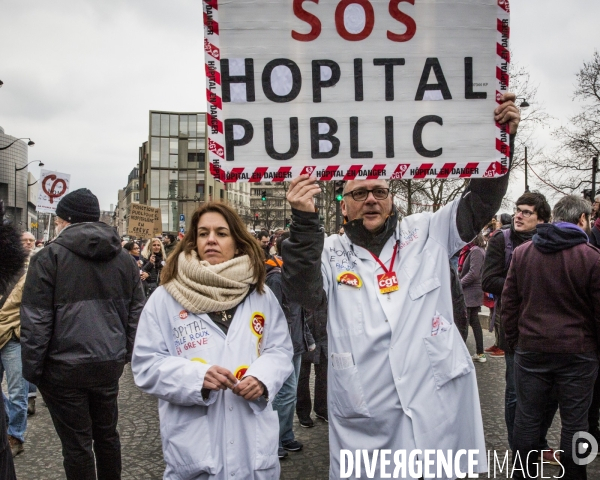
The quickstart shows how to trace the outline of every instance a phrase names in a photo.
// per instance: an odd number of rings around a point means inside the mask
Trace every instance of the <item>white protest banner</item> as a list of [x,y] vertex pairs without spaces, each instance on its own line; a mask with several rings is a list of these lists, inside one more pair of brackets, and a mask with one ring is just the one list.
[[493,111],[508,86],[509,1],[503,0],[241,0],[232,1],[204,0],[205,66],[207,81],[207,117],[211,174],[223,182],[248,181],[284,181],[304,172],[314,174],[321,180],[494,177],[507,173],[510,143],[506,129],[494,123]]
[[40,186],[38,196],[37,204],[36,208],[37,212],[56,214],[56,207],[61,198],[69,192],[70,174],[67,174],[53,171],[41,170],[40,177]]

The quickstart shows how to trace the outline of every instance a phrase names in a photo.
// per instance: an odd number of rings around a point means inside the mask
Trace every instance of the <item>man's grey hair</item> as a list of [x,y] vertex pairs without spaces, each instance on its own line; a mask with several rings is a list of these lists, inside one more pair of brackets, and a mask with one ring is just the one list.
[[600,202],[600,194],[599,194],[595,196],[594,199],[595,202]]
[[578,224],[581,215],[585,214],[588,218],[591,213],[591,206],[588,200],[572,195],[567,195],[558,201],[553,210],[553,220],[555,223],[562,222],[566,222],[574,224]]

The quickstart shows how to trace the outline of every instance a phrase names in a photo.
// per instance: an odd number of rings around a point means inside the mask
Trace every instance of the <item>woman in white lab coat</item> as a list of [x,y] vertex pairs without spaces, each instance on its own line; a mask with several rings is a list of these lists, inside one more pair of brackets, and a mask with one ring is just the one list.
[[194,213],[186,235],[173,252],[162,272],[161,285],[149,299],[141,316],[132,359],[132,368],[136,384],[144,391],[158,397],[161,435],[166,468],[164,478],[181,480],[212,479],[278,479],[280,471],[277,454],[279,429],[277,413],[272,410],[271,401],[293,369],[291,361],[293,352],[285,318],[273,293],[264,285],[265,277],[262,251],[234,210],[221,203],[205,203]]

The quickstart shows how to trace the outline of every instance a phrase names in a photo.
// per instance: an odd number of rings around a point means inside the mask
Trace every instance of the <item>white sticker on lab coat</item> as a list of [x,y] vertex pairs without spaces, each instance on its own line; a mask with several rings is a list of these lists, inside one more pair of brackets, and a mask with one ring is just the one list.
[[446,319],[437,311],[433,318],[432,323],[432,327],[431,336],[435,336],[441,333],[448,331],[452,324]]
[[335,370],[343,370],[351,367],[354,365],[353,358],[351,353],[347,352],[348,353],[341,353],[337,354],[332,352],[332,365]]

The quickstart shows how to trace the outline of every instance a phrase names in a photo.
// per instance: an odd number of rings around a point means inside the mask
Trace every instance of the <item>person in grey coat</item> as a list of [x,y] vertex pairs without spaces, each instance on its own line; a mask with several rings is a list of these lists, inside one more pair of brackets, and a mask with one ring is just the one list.
[[476,354],[471,358],[476,362],[486,362],[486,357],[483,346],[483,335],[479,315],[483,301],[482,278],[482,269],[485,257],[485,252],[484,248],[485,243],[481,233],[471,242],[473,246],[469,252],[464,264],[460,275],[460,279],[463,289],[465,302],[467,309],[468,320],[474,334],[476,343]]

